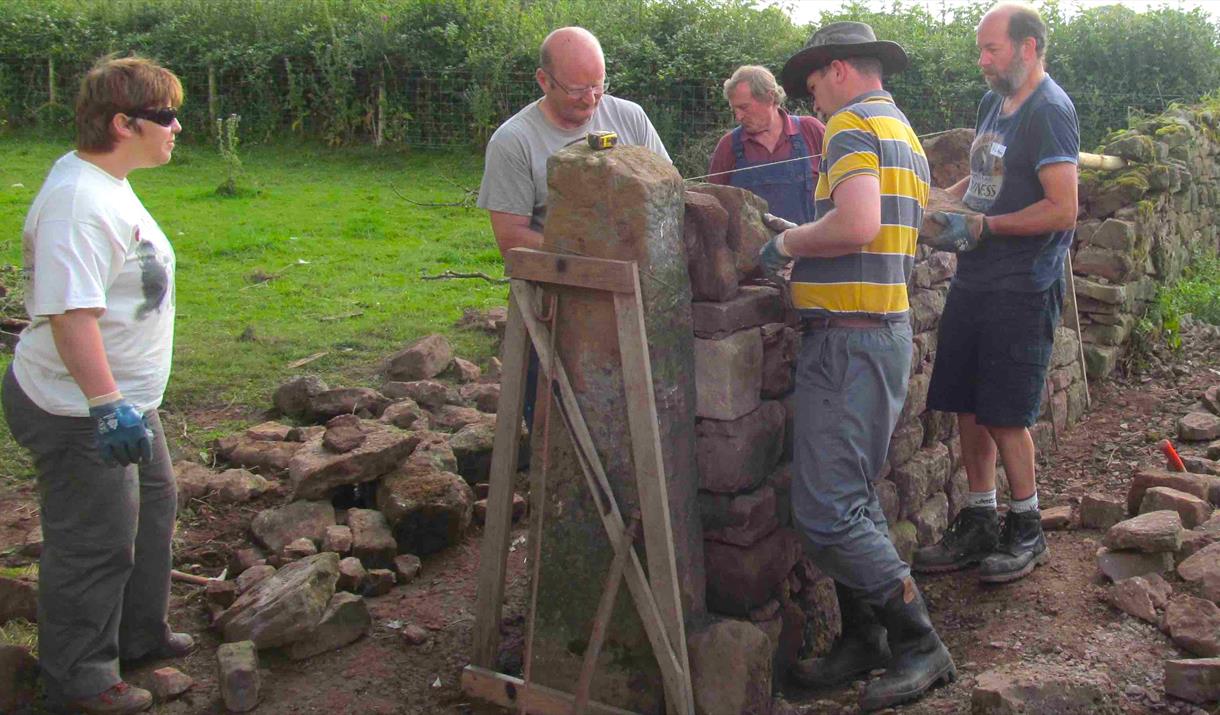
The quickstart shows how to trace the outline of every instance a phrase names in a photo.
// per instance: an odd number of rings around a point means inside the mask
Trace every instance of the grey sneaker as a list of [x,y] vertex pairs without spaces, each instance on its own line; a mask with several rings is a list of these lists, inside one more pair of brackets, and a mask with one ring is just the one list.
[[997,511],[990,507],[969,507],[961,510],[941,539],[935,544],[917,549],[912,558],[911,569],[918,573],[938,573],[959,570],[977,565],[997,548],[999,529]]

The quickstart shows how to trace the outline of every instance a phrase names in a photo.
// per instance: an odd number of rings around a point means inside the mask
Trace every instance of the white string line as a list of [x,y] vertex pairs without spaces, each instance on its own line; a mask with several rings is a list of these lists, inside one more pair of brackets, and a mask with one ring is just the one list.
[[[746,167],[732,169],[683,179],[684,182],[692,182],[711,177],[763,168],[798,161],[817,159],[821,158],[823,154],[815,154],[806,156],[793,158]],[[952,130],[944,130],[916,136],[919,139],[924,139],[946,133]]]

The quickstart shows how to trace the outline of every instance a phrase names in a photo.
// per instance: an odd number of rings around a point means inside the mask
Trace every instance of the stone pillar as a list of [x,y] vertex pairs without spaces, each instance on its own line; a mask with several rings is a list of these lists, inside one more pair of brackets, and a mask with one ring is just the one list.
[[[690,286],[683,243],[683,184],[672,165],[643,147],[621,147],[595,152],[578,143],[557,153],[548,162],[549,207],[543,247],[546,251],[638,262],[681,599],[687,623],[702,619],[705,585],[701,527],[696,497],[694,352]],[[543,454],[542,417],[545,413],[545,382],[541,378],[531,465],[535,501],[542,469],[546,465],[545,504],[535,503],[530,515],[543,517],[541,568],[531,675],[536,682],[570,692],[577,677],[613,551],[588,491],[570,437],[557,413],[551,416],[548,454]],[[556,344],[622,514],[629,515],[638,503],[612,295],[579,289],[557,288],[546,293],[559,295]],[[646,714],[663,711],[660,672],[626,586],[620,591],[593,685],[593,699]]]

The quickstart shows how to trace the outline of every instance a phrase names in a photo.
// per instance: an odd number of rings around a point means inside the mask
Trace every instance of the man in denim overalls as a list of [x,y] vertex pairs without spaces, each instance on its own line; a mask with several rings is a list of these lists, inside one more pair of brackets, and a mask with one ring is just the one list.
[[[767,201],[770,213],[798,224],[812,222],[814,218],[813,192],[817,183],[820,151],[825,127],[816,117],[791,115],[782,107],[787,95],[770,71],[760,66],[747,65],[738,68],[724,84],[724,94],[740,126],[725,134],[720,140],[711,158],[708,180],[713,183],[735,186],[749,190]],[[798,161],[802,157],[808,157],[808,161]]]

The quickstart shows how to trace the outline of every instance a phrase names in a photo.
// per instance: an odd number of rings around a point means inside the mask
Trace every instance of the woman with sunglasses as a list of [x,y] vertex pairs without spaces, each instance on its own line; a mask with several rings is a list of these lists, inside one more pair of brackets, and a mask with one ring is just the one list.
[[174,325],[174,252],[165,235],[139,201],[126,178],[131,171],[167,164],[181,128],[175,113],[184,96],[175,74],[143,58],[103,58],[83,79],[76,106],[77,148],[56,161],[30,209],[23,230],[23,261],[28,282],[25,304],[32,322],[21,336],[1,390],[4,415],[16,440],[32,453],[38,481],[43,538],[38,608],[39,658],[48,706],[57,711],[96,713],[135,713],[151,706],[150,692],[124,683],[119,675],[119,660],[184,656],[194,645],[190,635],[172,633],[167,623],[172,537],[176,513],[176,483],[157,410],[169,377]]

